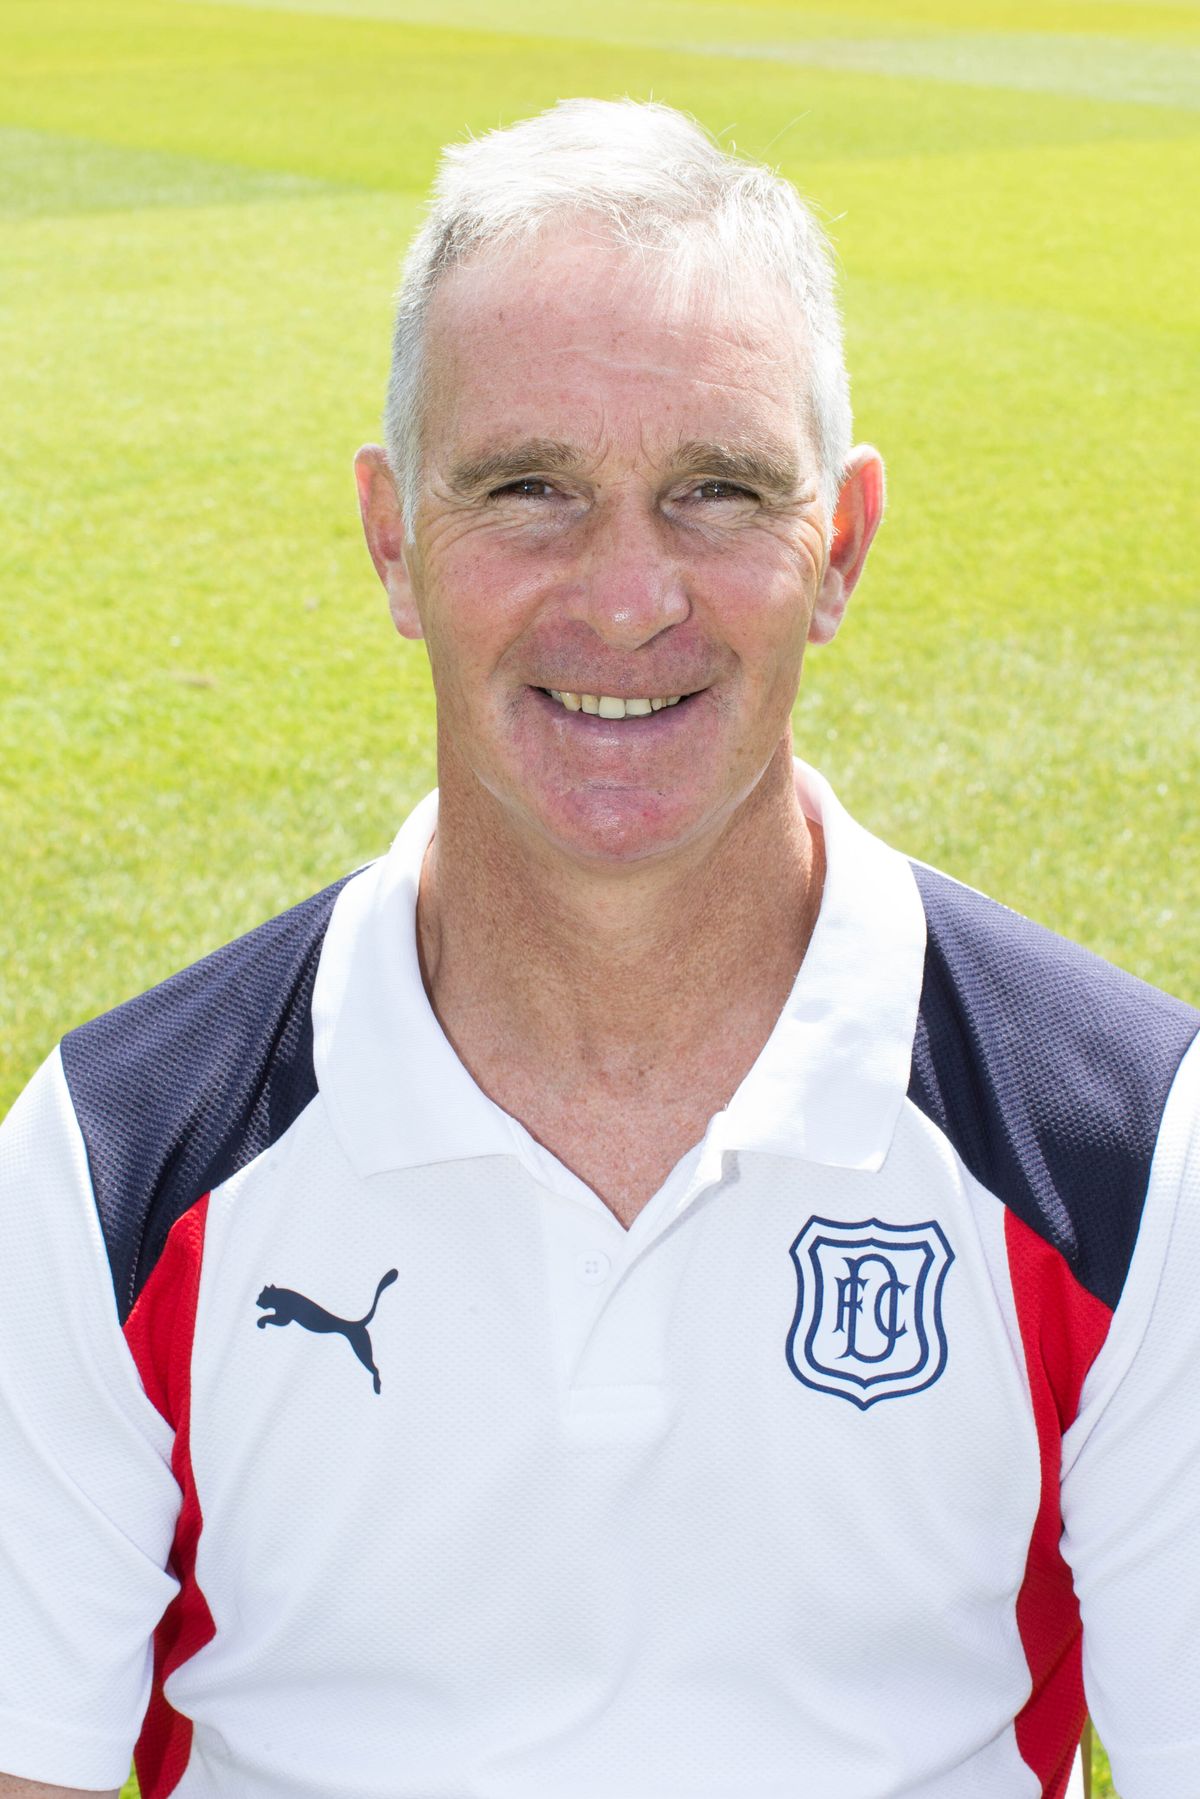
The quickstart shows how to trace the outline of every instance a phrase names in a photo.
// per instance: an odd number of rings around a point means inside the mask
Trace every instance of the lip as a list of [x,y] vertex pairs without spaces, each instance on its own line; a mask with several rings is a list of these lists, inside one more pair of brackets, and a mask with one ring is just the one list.
[[661,711],[628,718],[601,718],[598,712],[571,712],[539,687],[526,687],[533,706],[528,715],[545,744],[545,732],[571,756],[584,780],[641,767],[648,756],[658,767],[658,756],[685,757],[703,756],[716,722],[709,699],[712,689],[701,687],[681,698],[679,705],[664,705]]
[[[606,719],[594,713],[569,710],[551,696],[548,690],[540,686],[532,686],[528,689],[540,707],[565,728],[606,733],[616,742],[623,736],[628,739],[651,732],[656,734],[677,728],[685,717],[705,698],[708,688],[700,688],[682,694],[677,705],[644,715],[615,719]],[[620,698],[645,697],[641,695],[613,695]]]
[[706,689],[680,696],[679,705],[665,705],[657,712],[648,712],[634,718],[601,718],[598,712],[570,712],[541,687],[530,687],[538,708],[548,716],[552,726],[572,736],[582,734],[599,747],[598,739],[617,747],[623,743],[627,751],[648,739],[670,736],[685,728],[685,720],[693,720]]
[[511,749],[524,780],[553,806],[586,825],[587,832],[609,832],[618,816],[640,819],[640,830],[650,821],[687,810],[698,787],[707,787],[723,762],[728,739],[713,686],[694,690],[676,706],[617,720],[566,709],[539,687],[527,685],[511,722]]

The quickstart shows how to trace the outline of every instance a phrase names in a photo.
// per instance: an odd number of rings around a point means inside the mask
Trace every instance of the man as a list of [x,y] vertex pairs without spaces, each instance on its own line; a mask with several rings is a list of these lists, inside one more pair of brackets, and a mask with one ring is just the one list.
[[116,1787],[135,1734],[144,1799],[462,1799],[956,1799],[1064,1793],[1088,1695],[1125,1799],[1195,1799],[1200,1764],[1199,1539],[1197,1015],[877,842],[791,754],[789,719],[806,643],[832,638],[882,513],[881,460],[851,440],[828,258],[813,223],[785,182],[731,159],[666,108],[576,102],[447,154],[431,214],[411,254],[397,326],[385,450],[362,451],[357,467],[367,541],[400,632],[427,640],[437,698],[440,793],[417,808],[386,858],[65,1041],[18,1104],[4,1132],[0,1417],[5,1487],[0,1758],[13,1793]]

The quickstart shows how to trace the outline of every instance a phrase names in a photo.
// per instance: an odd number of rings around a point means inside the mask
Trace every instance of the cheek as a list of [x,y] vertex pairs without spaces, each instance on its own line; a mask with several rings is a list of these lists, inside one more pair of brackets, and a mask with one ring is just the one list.
[[448,686],[463,685],[487,676],[524,628],[533,601],[527,584],[515,579],[511,559],[499,546],[465,544],[440,560],[428,585],[423,620],[431,664],[439,692]]
[[721,630],[730,649],[737,655],[746,674],[758,685],[773,687],[794,678],[802,661],[812,612],[812,579],[803,579],[790,559],[783,567],[778,559],[762,558],[757,564],[743,565],[736,577],[723,584]]

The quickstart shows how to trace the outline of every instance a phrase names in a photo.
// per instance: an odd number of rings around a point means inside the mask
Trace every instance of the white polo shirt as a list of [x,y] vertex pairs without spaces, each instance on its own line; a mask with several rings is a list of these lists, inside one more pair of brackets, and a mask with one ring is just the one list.
[[414,902],[437,801],[419,805],[386,858],[63,1041],[0,1133],[0,1769],[71,1787],[120,1785],[136,1737],[143,1799],[1004,1799],[1064,1793],[1088,1693],[1124,1799],[1195,1799],[1200,1763],[1200,1057],[1195,1013],[888,848],[852,822],[813,771],[798,769],[804,804],[824,827],[829,867],[818,925],[788,1003],[750,1075],[627,1232],[591,1191],[478,1089],[439,1029],[419,979]]

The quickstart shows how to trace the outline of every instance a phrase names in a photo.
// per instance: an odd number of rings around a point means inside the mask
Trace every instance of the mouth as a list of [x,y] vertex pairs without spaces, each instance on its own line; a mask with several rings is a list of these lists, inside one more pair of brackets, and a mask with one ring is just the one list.
[[582,712],[607,720],[621,720],[633,717],[647,717],[662,710],[674,707],[692,698],[692,694],[679,694],[656,696],[616,696],[541,688],[540,692],[569,712]]

